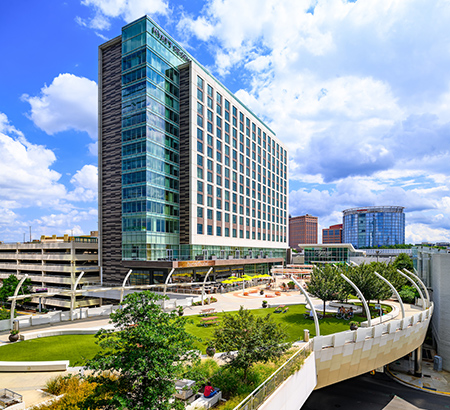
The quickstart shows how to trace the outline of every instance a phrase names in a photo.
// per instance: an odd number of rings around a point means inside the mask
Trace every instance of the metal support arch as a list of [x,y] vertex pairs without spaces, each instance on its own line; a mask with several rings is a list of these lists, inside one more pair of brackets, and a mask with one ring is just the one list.
[[203,282],[202,288],[201,303],[202,307],[204,304],[205,286],[207,279],[209,275],[213,269],[213,267],[211,267],[208,271]]
[[175,270],[175,268],[171,268],[173,269],[169,272],[169,274],[166,279],[164,286],[164,290],[163,295],[166,296],[167,286],[168,282],[169,284],[169,279],[170,279]]
[[28,274],[25,274],[21,279],[18,284],[15,290],[11,306],[11,308],[10,315],[11,313],[10,320],[10,329],[13,330],[13,326],[14,314],[16,303],[16,298],[18,294],[20,288],[28,276]]
[[410,277],[398,269],[397,268],[397,272],[403,276],[410,282],[411,282],[418,292],[420,297],[422,300],[422,307],[425,308],[426,308],[425,299],[422,292],[414,280]]
[[76,280],[71,294],[70,313],[70,320],[73,321],[73,311],[75,306],[76,294],[76,289],[79,283],[85,272],[83,271],[82,271]]
[[427,301],[427,308],[431,306],[431,301],[429,293],[427,288],[422,280],[415,274],[411,272],[404,268],[403,270],[418,280],[418,281],[421,285],[425,291],[425,293]]
[[318,318],[316,311],[312,302],[312,301],[307,293],[296,279],[291,275],[291,279],[299,288],[301,292],[302,292],[311,308],[311,310],[313,313],[313,317],[315,325],[316,336],[320,336],[320,330]]
[[400,303],[402,318],[403,320],[405,317],[405,311],[403,302],[400,296],[394,286],[385,278],[381,275],[375,271],[374,270],[374,274],[379,278],[385,282],[391,289]]
[[125,288],[125,285],[130,276],[132,272],[132,269],[130,269],[124,279],[122,284],[120,300],[120,305],[123,301],[123,297]]
[[341,277],[346,281],[354,288],[358,295],[364,307],[368,321],[368,325],[369,327],[372,326],[371,321],[371,316],[369,308],[365,299],[361,292],[353,282],[343,274],[341,272]]

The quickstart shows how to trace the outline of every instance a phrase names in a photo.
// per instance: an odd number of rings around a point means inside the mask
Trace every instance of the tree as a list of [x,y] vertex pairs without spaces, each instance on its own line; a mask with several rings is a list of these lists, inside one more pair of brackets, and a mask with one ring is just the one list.
[[343,279],[340,276],[339,268],[330,265],[326,265],[322,268],[314,267],[313,272],[312,270],[310,281],[307,289],[310,294],[322,300],[323,302],[323,314],[325,317],[326,307],[326,302],[343,298],[343,290],[345,287]]
[[[0,288],[0,302],[8,302],[8,297],[13,296],[16,288],[20,280],[12,273],[8,278],[4,279],[1,287]],[[31,294],[31,279],[26,279],[22,285],[20,291],[21,294]]]
[[397,269],[401,270],[406,269],[410,271],[414,270],[413,262],[411,258],[408,254],[402,253],[400,253],[396,258],[393,263],[393,266]]
[[[183,370],[183,362],[194,359],[193,347],[194,337],[187,333],[185,329],[186,319],[175,312],[165,313],[157,302],[167,298],[147,291],[127,295],[122,304],[122,308],[111,314],[111,322],[115,329],[111,330],[101,330],[95,335],[102,350],[86,365],[95,372],[90,381],[98,383],[94,395],[87,400],[88,407],[109,409],[118,408],[168,410],[185,408],[181,402],[169,402],[175,392],[175,381]],[[117,379],[102,376],[104,371],[112,371],[117,375]]]
[[402,287],[402,288],[399,292],[399,296],[400,296],[403,302],[407,303],[414,304],[415,300],[415,298],[419,297],[419,294],[416,288],[412,286],[408,286],[406,285]]
[[[288,349],[289,344],[285,343],[286,335],[281,326],[273,321],[270,314],[264,317],[255,317],[249,310],[245,310],[242,306],[236,314],[224,314],[221,325],[214,333],[213,338],[215,347],[220,351],[227,352],[227,366],[243,370],[244,383],[246,382],[248,371],[255,362],[267,362],[276,359]],[[237,350],[237,354],[231,354],[229,353]]]
[[391,297],[392,291],[387,284],[372,273],[376,270],[376,262],[375,265],[369,264],[362,264],[349,270],[348,275],[349,279],[353,282],[363,295],[366,301],[375,300],[382,300]]

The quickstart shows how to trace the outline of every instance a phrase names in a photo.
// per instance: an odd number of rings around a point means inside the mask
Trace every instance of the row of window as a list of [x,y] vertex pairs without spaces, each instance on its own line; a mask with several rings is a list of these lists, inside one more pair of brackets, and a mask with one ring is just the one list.
[[[245,231],[241,229],[230,228],[226,227],[223,228],[219,226],[216,226],[215,236],[222,236],[222,230],[223,232],[223,236],[227,237],[240,238],[244,239],[244,231],[245,233],[245,239],[262,240],[281,242],[279,241],[286,242],[286,235],[272,234],[267,233]],[[206,229],[204,232],[204,225],[201,223],[197,223],[197,234],[201,235],[205,234],[206,235],[213,236],[213,225],[206,225]],[[237,235],[239,231],[239,236]]]
[[145,198],[163,201],[179,204],[179,194],[174,192],[159,188],[147,185],[138,185],[134,186],[123,188],[122,193],[122,199],[124,200],[141,198]]
[[[265,132],[261,132],[261,129],[254,124],[250,119],[245,117],[243,113],[239,111],[239,127],[241,132],[244,132],[244,118],[245,118],[246,130],[247,136],[250,136],[250,128],[255,137],[253,140],[256,141],[256,128],[258,135],[258,144],[264,146],[262,147],[270,153],[272,145],[274,156],[276,152],[277,159],[282,159],[282,162],[287,163],[287,153],[275,140],[270,138]],[[204,80],[198,76],[197,79],[197,99],[203,103]],[[207,88],[207,102],[208,108],[213,109],[213,88],[208,83]],[[217,114],[222,115],[222,96],[218,93],[216,93],[216,102],[217,100],[216,110]],[[230,105],[229,101],[225,99],[225,117],[226,121],[230,121],[229,117],[230,111]],[[233,116],[233,126],[237,129],[237,122],[238,110],[234,105],[232,108]],[[198,109],[203,115],[203,105],[201,108],[198,101]],[[208,116],[208,120],[212,122],[212,111]],[[263,138],[263,144],[261,144],[261,133]],[[266,137],[267,139],[267,148],[266,145]]]

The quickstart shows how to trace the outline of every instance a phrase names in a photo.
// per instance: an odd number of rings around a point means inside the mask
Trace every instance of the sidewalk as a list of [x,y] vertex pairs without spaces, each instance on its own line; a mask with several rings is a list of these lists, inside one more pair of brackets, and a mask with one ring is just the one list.
[[450,395],[450,373],[446,371],[437,372],[433,368],[433,362],[422,361],[422,376],[421,378],[413,376],[413,361],[408,359],[400,359],[390,364],[387,368],[386,372],[397,381],[410,387],[437,394]]

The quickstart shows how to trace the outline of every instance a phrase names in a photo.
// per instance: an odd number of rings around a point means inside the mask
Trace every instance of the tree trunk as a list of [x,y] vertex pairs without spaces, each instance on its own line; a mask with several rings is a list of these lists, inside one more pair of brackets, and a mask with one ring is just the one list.
[[325,318],[326,303],[325,299],[323,302],[323,315]]

